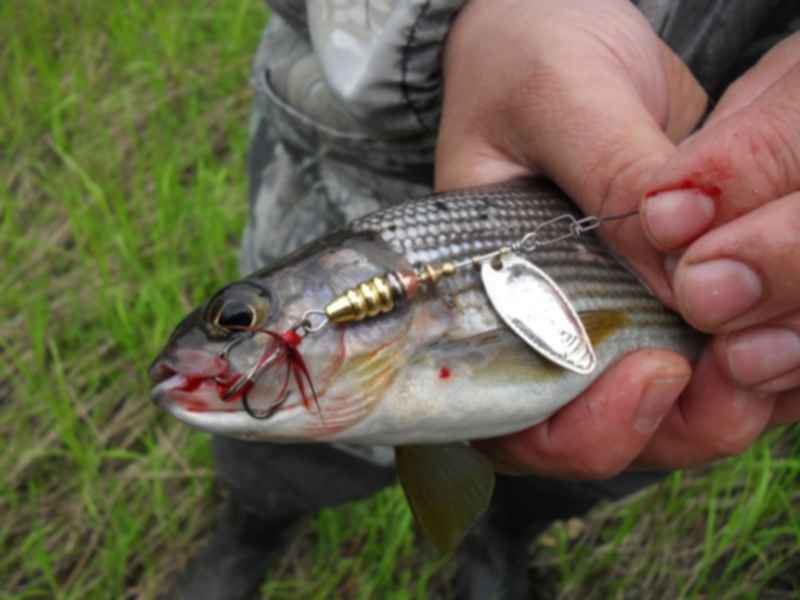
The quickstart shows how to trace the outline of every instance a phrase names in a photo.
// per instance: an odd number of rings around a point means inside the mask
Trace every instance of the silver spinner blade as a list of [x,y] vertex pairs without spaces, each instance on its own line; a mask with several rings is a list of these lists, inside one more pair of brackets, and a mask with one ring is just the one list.
[[597,367],[597,359],[592,344],[580,319],[565,294],[545,272],[517,253],[512,252],[494,260],[484,260],[481,266],[481,276],[490,301],[504,322],[533,349],[560,366],[580,374],[589,374]]

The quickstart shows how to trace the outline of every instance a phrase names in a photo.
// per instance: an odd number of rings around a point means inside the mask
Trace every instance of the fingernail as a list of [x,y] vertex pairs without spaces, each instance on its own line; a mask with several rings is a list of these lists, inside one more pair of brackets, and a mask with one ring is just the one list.
[[733,335],[727,339],[726,345],[728,365],[732,376],[738,384],[751,385],[766,382],[800,367],[800,335],[787,328],[772,327],[762,328]]
[[704,232],[714,219],[715,203],[711,198],[698,189],[684,189],[661,192],[647,197],[642,207],[642,217],[649,235],[660,248],[667,249],[677,248],[685,245]]
[[689,375],[654,380],[648,385],[634,416],[633,425],[634,429],[641,433],[651,433],[656,430],[663,419],[671,408],[674,402],[688,382]]
[[709,328],[726,322],[738,316],[754,306],[762,296],[762,286],[758,275],[745,264],[729,259],[717,259],[687,267],[683,273],[679,275],[680,281],[676,281],[676,289],[679,302],[685,310],[685,316],[696,326]]

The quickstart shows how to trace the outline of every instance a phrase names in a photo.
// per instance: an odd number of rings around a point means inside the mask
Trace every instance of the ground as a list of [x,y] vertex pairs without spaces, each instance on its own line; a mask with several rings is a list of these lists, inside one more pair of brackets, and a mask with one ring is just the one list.
[[[236,274],[236,248],[246,212],[245,156],[250,101],[249,62],[268,14],[260,0],[106,2],[99,0],[29,0],[0,3],[0,305],[0,563],[0,597],[12,599],[150,598],[161,591],[207,535],[214,511],[224,494],[213,482],[207,437],[172,421],[149,402],[146,368],[178,320],[195,304]],[[743,456],[703,471],[677,473],[659,486],[620,503],[600,507],[585,520],[558,524],[531,545],[531,574],[542,598],[792,597],[800,587],[800,432],[777,430]],[[418,538],[400,491],[394,487],[372,499],[312,517],[269,573],[264,598],[448,598],[452,565]]]

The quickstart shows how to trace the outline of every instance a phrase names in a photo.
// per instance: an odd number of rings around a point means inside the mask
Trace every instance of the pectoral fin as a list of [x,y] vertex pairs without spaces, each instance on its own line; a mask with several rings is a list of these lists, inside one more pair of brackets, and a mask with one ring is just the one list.
[[468,530],[489,506],[494,486],[494,472],[491,464],[486,457],[470,446],[462,443],[440,445],[420,445],[397,447],[395,453],[397,471],[409,504],[422,531],[441,552],[449,552],[456,548]]

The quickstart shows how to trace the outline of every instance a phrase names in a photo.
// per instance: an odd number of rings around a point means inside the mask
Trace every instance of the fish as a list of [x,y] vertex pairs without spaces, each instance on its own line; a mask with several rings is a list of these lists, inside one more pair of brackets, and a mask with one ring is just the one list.
[[[515,432],[544,421],[586,389],[605,369],[628,352],[643,348],[668,348],[695,359],[703,340],[677,315],[664,307],[624,262],[594,232],[575,236],[565,215],[582,218],[575,205],[556,185],[542,178],[529,178],[500,184],[433,194],[369,214],[257,271],[222,288],[180,322],[150,368],[153,401],[182,422],[211,433],[255,441],[284,442],[323,442],[394,446],[397,471],[410,506],[423,532],[443,551],[453,550],[489,503],[494,482],[492,464],[467,442]],[[324,309],[332,300],[374,278],[482,255],[511,245],[536,228],[558,242],[519,252],[557,284],[575,310],[596,352],[597,366],[591,373],[576,373],[555,364],[532,349],[509,328],[492,305],[477,269],[464,269],[423,289],[412,299],[370,318],[323,327]]]

